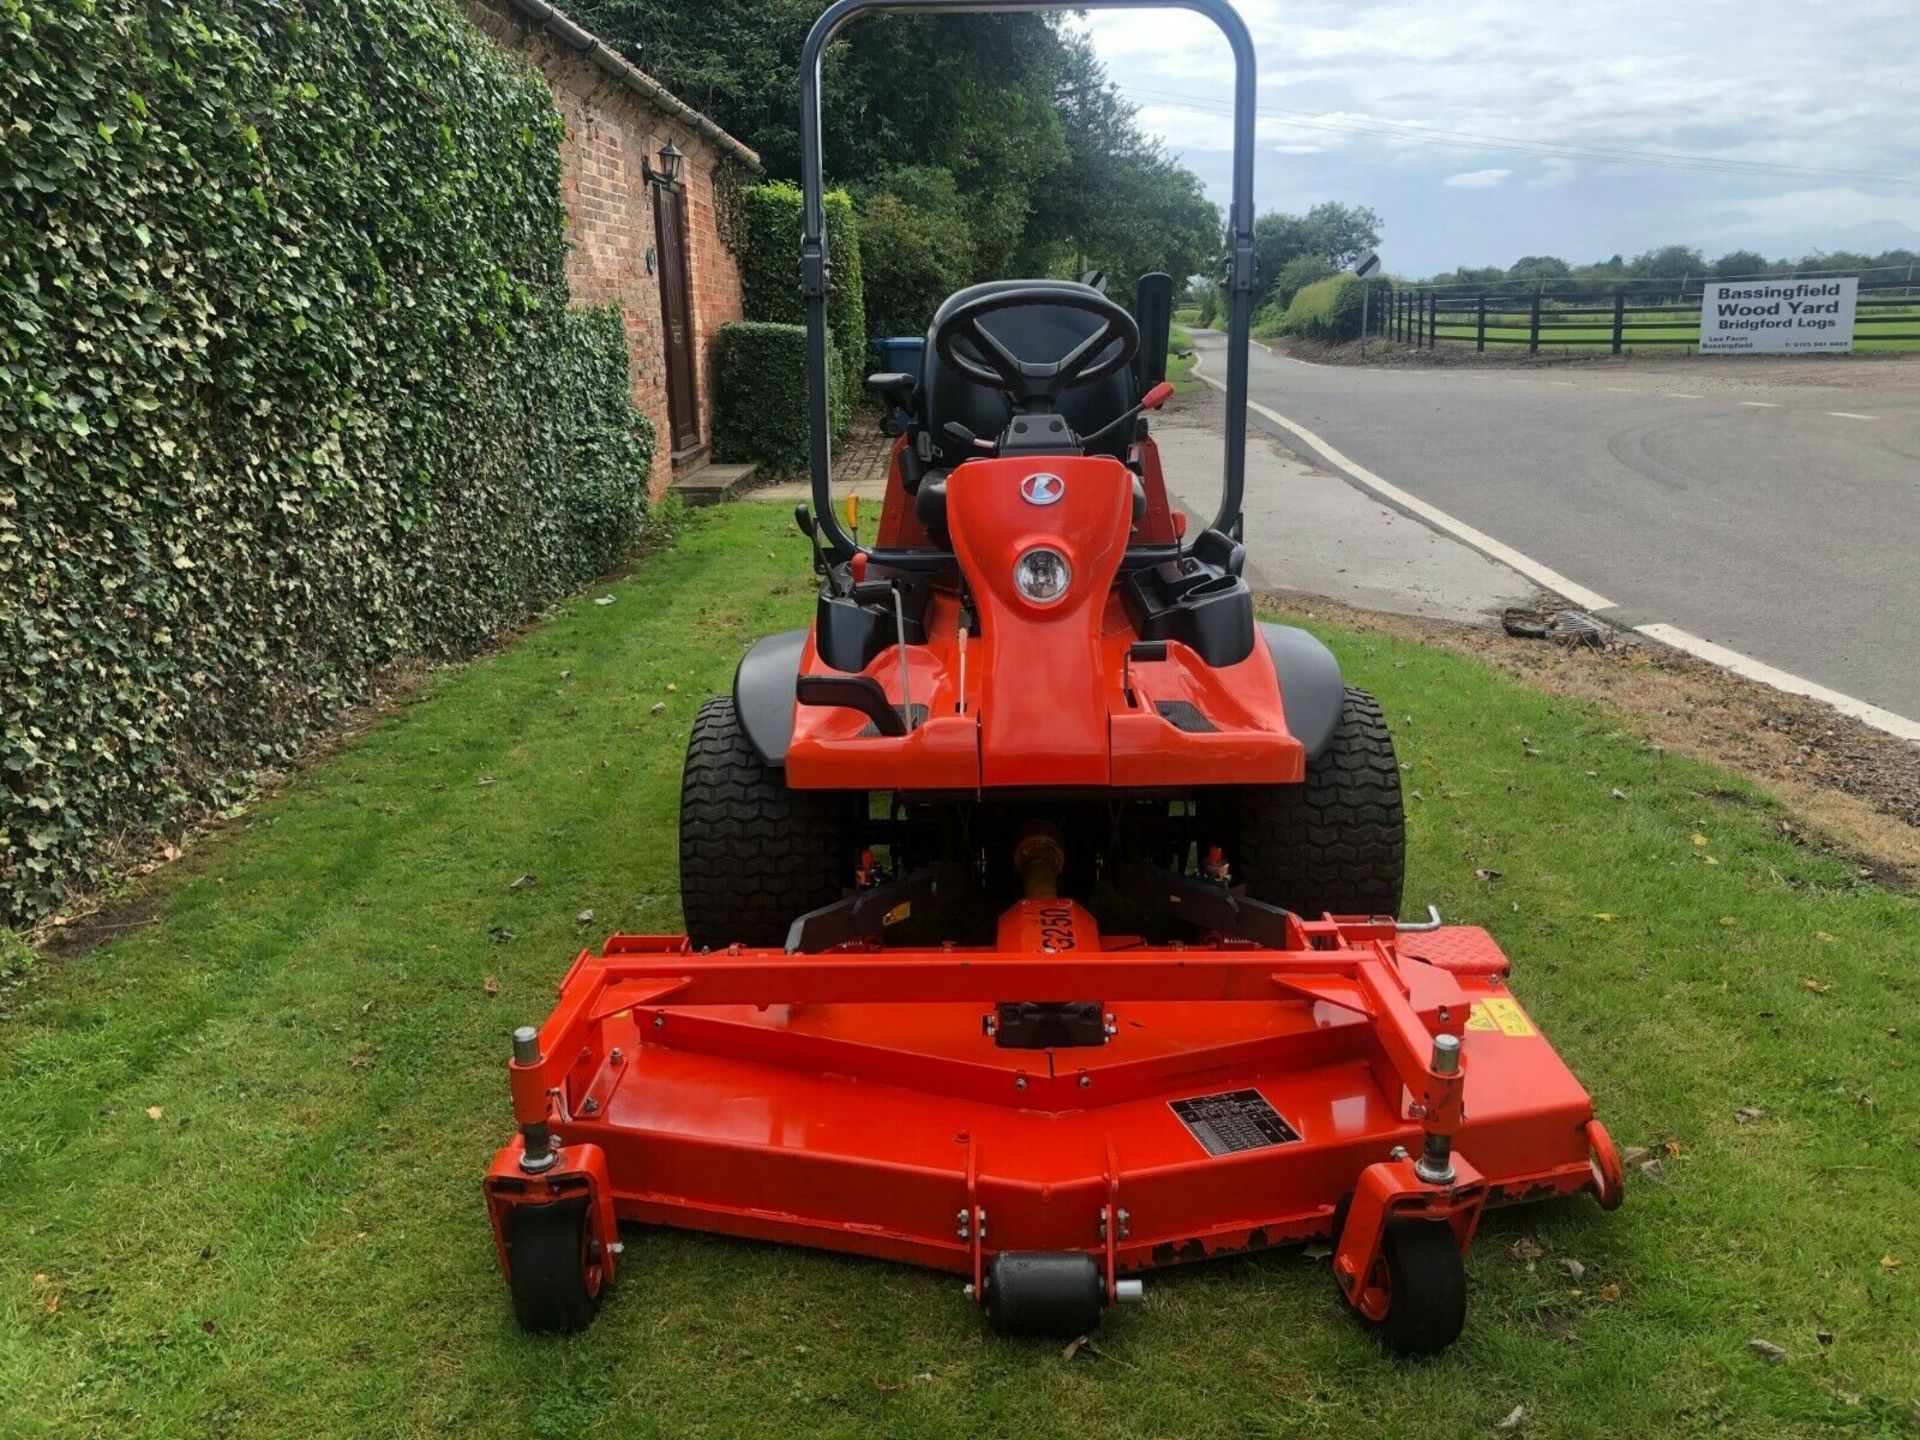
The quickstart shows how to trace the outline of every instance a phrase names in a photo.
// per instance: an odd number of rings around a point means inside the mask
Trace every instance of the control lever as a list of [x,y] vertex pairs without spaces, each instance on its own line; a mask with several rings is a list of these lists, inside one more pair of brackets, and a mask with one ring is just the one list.
[[949,420],[943,426],[943,431],[949,440],[957,444],[979,450],[990,455],[995,453],[998,447],[996,441],[979,438],[970,428],[958,421]]
[[902,700],[906,726],[909,733],[915,728],[911,698],[907,643],[905,638],[904,611],[901,589],[891,581],[860,581],[851,586],[851,597],[858,604],[884,604],[891,600],[895,618]]
[[1145,410],[1158,410],[1175,392],[1170,382],[1162,381],[1153,386],[1138,403],[1104,426],[1083,438],[1083,448],[1090,448],[1106,439],[1110,433],[1132,422]]

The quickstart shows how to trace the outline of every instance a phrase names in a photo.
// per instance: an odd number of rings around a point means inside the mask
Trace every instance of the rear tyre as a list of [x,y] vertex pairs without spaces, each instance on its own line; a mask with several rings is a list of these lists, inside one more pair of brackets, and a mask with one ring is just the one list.
[[1387,1314],[1372,1326],[1382,1345],[1396,1355],[1411,1357],[1434,1355],[1454,1342],[1464,1327],[1466,1300],[1464,1263],[1450,1225],[1442,1221],[1412,1220],[1391,1223],[1382,1239],[1381,1263],[1386,1274]]
[[507,1240],[510,1288],[515,1316],[522,1329],[533,1334],[572,1334],[588,1328],[599,1306],[606,1285],[598,1244],[589,1234],[586,1198],[514,1206],[508,1223]]
[[795,918],[841,897],[843,882],[851,876],[854,829],[861,797],[842,792],[789,789],[781,772],[764,764],[750,745],[730,696],[716,696],[705,701],[696,719],[686,752],[680,810],[680,874],[682,909],[689,938],[695,947],[720,948],[732,943],[760,946],[782,945]]
[[1309,763],[1304,784],[1250,787],[1238,795],[1239,873],[1253,897],[1312,918],[1328,913],[1347,915],[1397,915],[1403,898],[1405,829],[1399,770],[1388,728],[1375,699],[1363,690],[1347,687],[1339,724],[1324,750]]

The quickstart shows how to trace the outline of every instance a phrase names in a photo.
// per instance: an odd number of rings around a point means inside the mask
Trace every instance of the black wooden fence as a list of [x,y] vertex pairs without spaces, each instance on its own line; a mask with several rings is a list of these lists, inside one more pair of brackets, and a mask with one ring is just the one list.
[[[1604,347],[1615,354],[1646,347],[1698,346],[1702,299],[1637,299],[1630,285],[1621,285],[1608,297],[1595,297],[1588,285],[1571,294],[1555,295],[1546,286],[1520,297],[1510,290],[1473,292],[1421,287],[1396,287],[1383,314],[1377,311],[1369,332],[1421,348],[1463,343],[1482,353],[1491,347],[1525,347],[1530,354],[1545,349]],[[1860,281],[1853,342],[1920,342],[1920,287],[1903,280]],[[1796,277],[1765,277],[1782,282]]]

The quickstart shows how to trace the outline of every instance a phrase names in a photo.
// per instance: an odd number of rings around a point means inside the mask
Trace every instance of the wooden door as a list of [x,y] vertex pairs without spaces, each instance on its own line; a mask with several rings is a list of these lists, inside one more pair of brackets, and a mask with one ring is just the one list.
[[658,258],[672,450],[676,455],[695,448],[701,442],[686,244],[684,194],[678,187],[654,186]]

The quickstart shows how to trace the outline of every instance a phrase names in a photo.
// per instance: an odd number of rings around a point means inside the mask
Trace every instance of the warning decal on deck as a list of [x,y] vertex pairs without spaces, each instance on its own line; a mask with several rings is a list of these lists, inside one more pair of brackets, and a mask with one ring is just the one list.
[[1303,1137],[1253,1088],[1170,1101],[1170,1107],[1209,1155],[1217,1156],[1299,1142]]
[[1483,1002],[1472,1004],[1465,1028],[1470,1031],[1497,1031],[1511,1037],[1531,1037],[1537,1032],[1515,1001],[1505,998],[1491,998]]

